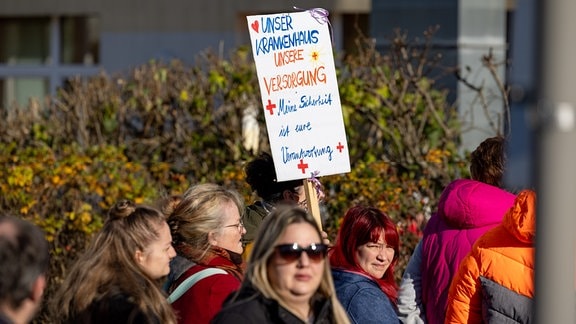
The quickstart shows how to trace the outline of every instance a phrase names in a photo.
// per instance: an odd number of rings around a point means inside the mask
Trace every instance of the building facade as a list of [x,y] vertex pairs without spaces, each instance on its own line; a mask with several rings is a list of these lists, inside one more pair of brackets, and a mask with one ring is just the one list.
[[329,10],[333,28],[335,47],[343,47],[348,34],[354,32],[354,24],[359,18],[365,27],[371,8],[371,0],[310,0],[306,1],[258,0],[103,0],[3,0],[0,9],[0,105],[8,106],[14,103],[26,105],[30,97],[40,99],[49,94],[53,94],[68,78],[78,75],[92,75],[101,71],[112,74],[143,64],[152,59],[168,60],[175,58],[192,63],[197,55],[208,48],[224,53],[240,45],[249,44],[249,38],[246,22],[247,15],[296,11],[295,7],[306,9],[321,7]]

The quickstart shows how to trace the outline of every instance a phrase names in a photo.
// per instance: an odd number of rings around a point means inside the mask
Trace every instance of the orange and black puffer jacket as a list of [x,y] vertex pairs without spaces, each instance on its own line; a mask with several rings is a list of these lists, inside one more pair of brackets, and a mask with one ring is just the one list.
[[536,196],[534,191],[524,190],[516,198],[513,206],[505,215],[501,224],[486,233],[477,240],[471,251],[461,263],[457,274],[453,279],[449,290],[447,311],[445,323],[526,323],[533,322],[534,268],[534,248],[536,205]]

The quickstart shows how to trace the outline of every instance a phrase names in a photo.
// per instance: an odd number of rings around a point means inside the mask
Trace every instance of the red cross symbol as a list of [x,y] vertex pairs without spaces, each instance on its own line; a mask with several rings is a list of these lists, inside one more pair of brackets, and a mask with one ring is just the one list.
[[336,147],[339,151],[341,153],[344,147],[341,143],[342,142],[339,142],[337,147]]
[[265,108],[270,111],[270,115],[273,115],[273,109],[276,108],[276,104],[273,104],[270,99],[268,99],[268,103]]
[[300,159],[300,163],[297,166],[298,168],[302,170],[302,174],[303,174],[307,173],[304,171],[308,168],[308,164],[303,162],[303,159]]

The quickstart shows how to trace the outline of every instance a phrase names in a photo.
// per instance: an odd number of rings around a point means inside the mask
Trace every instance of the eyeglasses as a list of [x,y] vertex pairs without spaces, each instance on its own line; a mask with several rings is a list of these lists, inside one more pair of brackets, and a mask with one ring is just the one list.
[[244,225],[242,221],[238,222],[240,223],[229,225],[223,227],[226,228],[231,227],[235,227],[239,230],[237,231],[242,231],[242,230],[244,227]]
[[301,247],[296,243],[291,244],[287,244],[277,245],[275,248],[278,253],[280,257],[289,262],[293,262],[297,260],[301,257],[302,252],[306,252],[307,255],[310,260],[317,263],[323,260],[327,254],[328,248],[327,244],[313,243],[306,248]]

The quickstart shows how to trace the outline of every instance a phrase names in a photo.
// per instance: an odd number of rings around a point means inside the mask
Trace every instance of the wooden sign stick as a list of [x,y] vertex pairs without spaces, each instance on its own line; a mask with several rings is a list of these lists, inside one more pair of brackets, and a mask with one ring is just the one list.
[[313,181],[307,179],[303,180],[304,184],[305,192],[307,203],[308,212],[314,217],[320,230],[322,230],[322,225],[320,213],[319,202],[316,190]]

